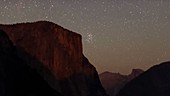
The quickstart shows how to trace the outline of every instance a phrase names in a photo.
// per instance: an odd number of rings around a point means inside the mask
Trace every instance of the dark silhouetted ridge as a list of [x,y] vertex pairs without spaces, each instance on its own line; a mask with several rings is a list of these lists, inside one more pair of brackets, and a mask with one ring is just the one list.
[[122,89],[118,95],[119,96],[170,96],[170,74],[169,76],[170,72],[170,62],[168,61],[169,62],[165,62],[158,65],[156,65],[152,67],[148,70],[142,74],[141,75],[130,82]]

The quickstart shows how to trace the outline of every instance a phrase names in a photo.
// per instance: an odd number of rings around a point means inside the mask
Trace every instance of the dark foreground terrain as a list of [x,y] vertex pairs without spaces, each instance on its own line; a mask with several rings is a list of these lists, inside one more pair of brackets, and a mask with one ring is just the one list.
[[170,62],[165,62],[163,63],[162,63],[158,65],[152,67],[148,70],[142,74],[138,77],[134,79],[125,86],[120,92],[117,96],[170,96]]

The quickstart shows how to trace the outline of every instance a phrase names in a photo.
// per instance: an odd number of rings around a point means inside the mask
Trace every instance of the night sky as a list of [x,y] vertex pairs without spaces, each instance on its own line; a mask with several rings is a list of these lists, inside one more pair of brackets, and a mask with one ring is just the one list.
[[119,72],[125,74],[130,73],[133,68],[140,68],[145,70],[149,68],[155,64],[165,61],[170,60],[170,0],[0,0],[0,24],[7,24],[23,22],[31,22],[40,20],[44,20],[51,21],[64,27],[65,28],[78,33],[83,36],[83,46],[84,54],[97,69],[100,73],[104,71]]

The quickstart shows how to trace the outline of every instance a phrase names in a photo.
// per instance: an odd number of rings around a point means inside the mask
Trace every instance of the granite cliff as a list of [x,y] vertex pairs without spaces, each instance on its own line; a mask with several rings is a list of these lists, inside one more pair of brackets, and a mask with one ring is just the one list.
[[24,62],[21,58],[18,57],[16,47],[14,46],[13,45],[11,41],[8,37],[6,33],[1,30],[0,31],[0,96],[63,96],[49,86],[45,80],[34,70],[30,68],[30,67],[25,64],[28,62]]
[[9,25],[0,25],[0,30],[3,30],[9,37],[13,43],[16,48],[18,56],[27,63],[28,66],[37,71],[49,85],[60,93],[65,96],[106,96],[105,90],[103,88],[101,84],[96,70],[94,66],[90,64],[87,58],[83,55],[82,50],[82,46],[81,35],[63,28],[63,27],[60,26],[50,22],[44,21],[37,21],[39,22],[29,23],[24,23]]

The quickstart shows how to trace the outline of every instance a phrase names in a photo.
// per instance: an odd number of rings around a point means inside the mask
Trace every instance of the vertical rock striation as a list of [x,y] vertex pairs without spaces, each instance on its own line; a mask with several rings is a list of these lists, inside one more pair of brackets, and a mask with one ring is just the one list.
[[31,23],[25,23],[10,25],[0,25],[0,29],[5,31],[8,35],[9,37],[17,48],[18,55],[29,64],[32,68],[36,69],[38,73],[42,75],[47,82],[54,88],[65,96],[106,96],[105,92],[99,80],[99,78],[96,70],[83,55],[82,50],[82,46],[81,35],[75,33],[63,28],[62,27],[50,22],[44,21],[37,21],[39,22]]
[[19,58],[16,51],[16,47],[14,46],[13,45],[7,34],[1,30],[0,31],[0,96],[43,96],[63,96],[56,91],[50,87],[47,83],[36,71],[32,69],[27,65],[25,64],[28,62],[24,62],[21,58]]

